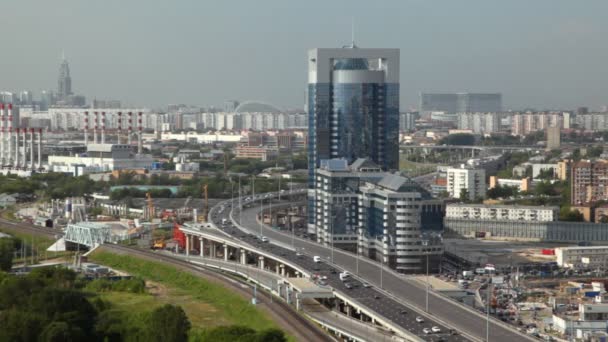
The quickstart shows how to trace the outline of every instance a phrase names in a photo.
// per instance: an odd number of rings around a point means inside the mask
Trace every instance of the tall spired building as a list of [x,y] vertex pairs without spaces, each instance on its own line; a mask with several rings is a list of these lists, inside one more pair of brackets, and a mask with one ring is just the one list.
[[308,153],[309,189],[308,212],[309,230],[313,230],[315,206],[314,193],[316,177],[314,172],[321,164],[321,160],[336,158],[345,158],[349,164],[359,158],[368,158],[385,170],[397,170],[399,162],[398,140],[399,120],[399,49],[382,49],[358,48],[354,43],[350,46],[342,48],[319,48],[309,50],[308,57]]
[[69,65],[67,60],[64,55],[61,65],[60,63],[58,82],[58,100],[64,100],[70,95],[72,95],[71,82],[70,72]]

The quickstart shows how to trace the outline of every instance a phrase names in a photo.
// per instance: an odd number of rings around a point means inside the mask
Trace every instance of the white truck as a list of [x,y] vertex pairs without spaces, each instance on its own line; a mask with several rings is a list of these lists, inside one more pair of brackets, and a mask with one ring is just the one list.
[[339,277],[341,281],[346,281],[350,276],[348,272],[344,271],[339,274]]

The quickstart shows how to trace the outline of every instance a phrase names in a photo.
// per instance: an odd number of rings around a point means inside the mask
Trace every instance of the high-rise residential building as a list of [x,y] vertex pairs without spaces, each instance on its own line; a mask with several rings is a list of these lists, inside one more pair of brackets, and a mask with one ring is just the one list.
[[420,93],[419,104],[419,108],[420,112],[429,112],[440,111],[448,113],[464,113],[487,112],[502,112],[502,94],[498,93]]
[[561,131],[559,126],[555,126],[551,127],[547,127],[547,149],[549,150],[558,149],[560,146],[560,135]]
[[359,158],[368,158],[385,170],[397,170],[399,160],[398,148],[399,128],[399,49],[378,49],[358,48],[354,44],[349,47],[341,48],[320,48],[309,50],[308,59],[308,127],[309,199],[308,208],[309,230],[314,230],[314,203],[315,171],[324,159],[345,158],[349,164]]
[[407,112],[403,113],[399,113],[399,130],[402,131],[410,131],[415,129],[415,123],[419,116],[417,112]]
[[602,200],[608,200],[608,162],[604,161],[580,161],[572,164],[571,175],[571,204],[578,205],[595,202]]
[[68,62],[66,58],[64,57],[59,69],[58,83],[58,87],[57,96],[59,100],[65,100],[68,96],[72,95],[72,86],[71,81],[70,70]]
[[458,129],[465,129],[470,130],[476,134],[487,134],[497,132],[500,130],[500,113],[458,113]]
[[511,117],[511,134],[515,136],[524,136],[539,131],[545,130],[549,127],[557,127],[561,129],[564,125],[564,119],[562,115],[558,113],[529,113],[521,114],[517,113]]
[[485,170],[481,169],[475,169],[467,168],[463,165],[459,168],[449,168],[447,171],[447,191],[450,197],[455,198],[460,198],[465,189],[469,200],[473,200],[479,198],[484,198],[486,194],[486,187]]
[[33,103],[33,95],[31,91],[24,90],[19,93],[19,101],[21,105],[31,106]]

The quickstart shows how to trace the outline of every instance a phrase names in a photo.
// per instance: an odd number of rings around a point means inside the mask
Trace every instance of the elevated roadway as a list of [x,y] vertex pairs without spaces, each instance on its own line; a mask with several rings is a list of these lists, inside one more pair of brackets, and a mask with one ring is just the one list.
[[[426,288],[413,279],[381,266],[378,262],[336,249],[324,246],[312,241],[299,238],[287,233],[275,230],[270,227],[260,224],[257,218],[257,214],[260,210],[259,202],[263,197],[267,202],[273,195],[260,195],[255,200],[245,201],[253,207],[246,208],[240,213],[235,200],[235,209],[232,213],[231,201],[227,201],[213,208],[211,212],[211,218],[215,222],[237,218],[233,224],[253,235],[262,235],[268,237],[270,241],[290,246],[293,250],[310,256],[315,255],[322,257],[329,264],[333,264],[352,273],[364,281],[372,285],[392,301],[391,305],[386,304],[370,307],[382,316],[389,317],[399,323],[399,313],[396,308],[404,305],[412,312],[411,316],[425,313]],[[485,315],[453,300],[431,291],[428,302],[429,312],[424,316],[431,317],[445,327],[453,328],[465,334],[468,339],[479,341],[486,340],[486,332],[490,341],[508,342],[515,341],[534,340],[518,331],[513,327],[493,318],[489,322],[489,333],[486,329]],[[370,306],[374,302],[372,293],[363,293],[357,298]],[[237,225],[237,220],[241,220],[241,225]],[[305,266],[314,268],[315,264]],[[345,289],[345,294],[350,292]]]

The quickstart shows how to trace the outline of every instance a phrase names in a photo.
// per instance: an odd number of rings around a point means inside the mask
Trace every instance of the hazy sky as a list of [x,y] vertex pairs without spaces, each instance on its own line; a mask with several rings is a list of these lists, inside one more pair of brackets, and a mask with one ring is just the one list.
[[58,68],[63,49],[69,59],[74,90],[91,98],[119,99],[131,104],[153,106],[180,103],[199,105],[221,105],[225,99],[254,99],[267,101],[283,107],[303,107],[306,78],[306,56],[308,47],[338,47],[350,43],[351,17],[355,18],[357,44],[362,47],[396,47],[401,49],[401,110],[416,105],[419,91],[457,91],[502,92],[505,107],[572,108],[583,105],[597,108],[608,103],[608,47],[607,0],[446,0],[344,1],[322,0],[244,0],[240,1],[182,0],[52,0],[2,0],[0,26],[3,38],[0,59],[0,89],[12,90],[31,89],[37,97],[41,89],[56,89]]

